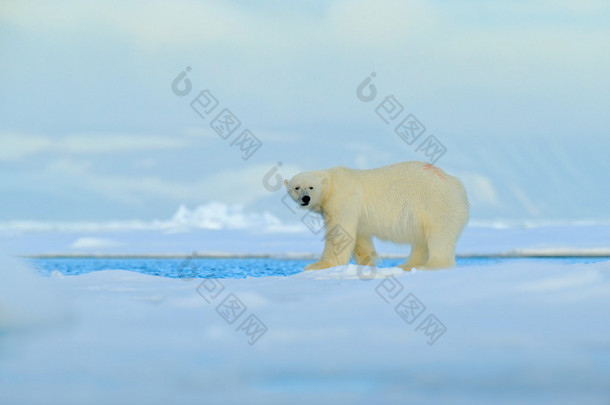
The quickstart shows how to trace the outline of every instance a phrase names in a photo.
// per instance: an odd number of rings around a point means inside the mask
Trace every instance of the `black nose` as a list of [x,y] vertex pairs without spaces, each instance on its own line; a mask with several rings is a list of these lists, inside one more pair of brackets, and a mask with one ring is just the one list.
[[303,195],[302,200],[304,203],[308,203],[310,201],[310,197],[308,196],[304,196]]

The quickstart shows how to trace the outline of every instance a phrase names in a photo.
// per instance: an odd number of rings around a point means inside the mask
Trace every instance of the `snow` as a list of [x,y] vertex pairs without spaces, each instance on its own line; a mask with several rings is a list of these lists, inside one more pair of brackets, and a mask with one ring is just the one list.
[[[610,261],[588,264],[543,264],[528,262],[463,267],[452,270],[405,272],[395,268],[378,269],[347,266],[283,277],[211,280],[169,279],[118,270],[101,271],[77,276],[34,277],[23,264],[4,258],[0,264],[0,404],[90,404],[313,403],[576,403],[606,403],[610,393],[610,323],[606,322],[610,303]],[[221,315],[226,307],[218,306],[233,294],[246,308],[230,325]],[[251,338],[239,326],[252,315],[265,325],[266,331]],[[425,320],[438,320],[446,329],[425,329]],[[415,298],[422,305],[409,313],[400,303],[413,303]]]
[[37,275],[23,263],[13,258],[0,256],[0,336],[3,331],[15,330],[19,331],[41,326],[58,323],[67,316],[67,305],[62,294],[60,286],[50,286],[48,280]]

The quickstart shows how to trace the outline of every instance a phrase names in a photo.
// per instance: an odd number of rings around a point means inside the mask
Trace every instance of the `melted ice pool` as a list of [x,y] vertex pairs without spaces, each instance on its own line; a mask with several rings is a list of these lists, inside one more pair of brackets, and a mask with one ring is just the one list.
[[[29,260],[42,274],[48,275],[56,270],[65,275],[78,275],[103,270],[128,270],[150,275],[174,278],[222,278],[237,279],[249,277],[282,276],[287,276],[299,273],[314,260],[292,260],[272,258],[195,258],[191,260],[172,258],[38,258]],[[457,258],[457,266],[486,265],[500,263],[529,261],[528,262],[573,264],[578,263],[593,263],[609,260],[604,257],[568,257],[522,258],[475,257],[477,258]],[[403,259],[384,259],[379,267],[393,267],[403,262]]]

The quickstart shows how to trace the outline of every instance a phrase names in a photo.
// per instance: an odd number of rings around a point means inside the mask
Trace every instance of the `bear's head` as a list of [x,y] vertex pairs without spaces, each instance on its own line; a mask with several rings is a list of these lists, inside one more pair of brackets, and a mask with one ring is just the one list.
[[289,181],[285,179],[284,183],[290,196],[301,206],[316,211],[321,211],[322,204],[328,189],[328,177],[324,175],[314,172],[304,172],[296,175]]

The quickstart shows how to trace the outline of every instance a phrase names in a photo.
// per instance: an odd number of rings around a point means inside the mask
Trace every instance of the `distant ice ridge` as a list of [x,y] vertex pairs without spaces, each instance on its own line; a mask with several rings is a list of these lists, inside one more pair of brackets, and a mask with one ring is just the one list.
[[471,219],[468,224],[469,227],[474,228],[511,229],[519,228],[522,229],[528,229],[546,227],[596,226],[610,226],[610,219],[589,219],[567,220],[531,219],[517,220],[503,219],[485,220]]
[[[159,231],[169,233],[183,232],[193,230],[226,230],[255,229],[265,233],[305,233],[309,232],[303,223],[298,222],[286,223],[268,211],[260,212],[247,212],[243,205],[232,205],[219,202],[212,202],[205,204],[199,205],[191,209],[184,205],[180,205],[174,215],[170,219],[107,221],[100,222],[84,221],[67,222],[63,221],[42,221],[22,220],[0,221],[0,233],[13,234],[56,232],[111,232],[134,231]],[[544,227],[573,226],[610,226],[610,220],[579,220],[575,221],[543,220],[480,220],[474,219],[469,222],[469,228],[510,229],[528,229]]]
[[196,230],[258,229],[267,232],[277,232],[284,233],[305,232],[306,228],[301,224],[284,224],[279,218],[268,212],[246,212],[244,205],[230,205],[219,202],[211,202],[191,209],[181,204],[176,213],[168,220],[153,220],[149,221],[137,220],[97,222],[87,222],[31,221],[8,221],[0,222],[0,232],[17,233],[60,232],[96,232],[129,231],[144,231],[149,230],[164,231],[169,233]]
[[214,230],[231,229],[241,229],[255,227],[261,227],[266,228],[272,226],[279,226],[282,224],[280,220],[269,212],[257,213],[245,213],[243,205],[229,205],[217,202],[212,202],[205,205],[199,205],[195,209],[191,210],[182,204],[178,210],[170,220],[161,224],[162,229],[171,230],[206,229]]

